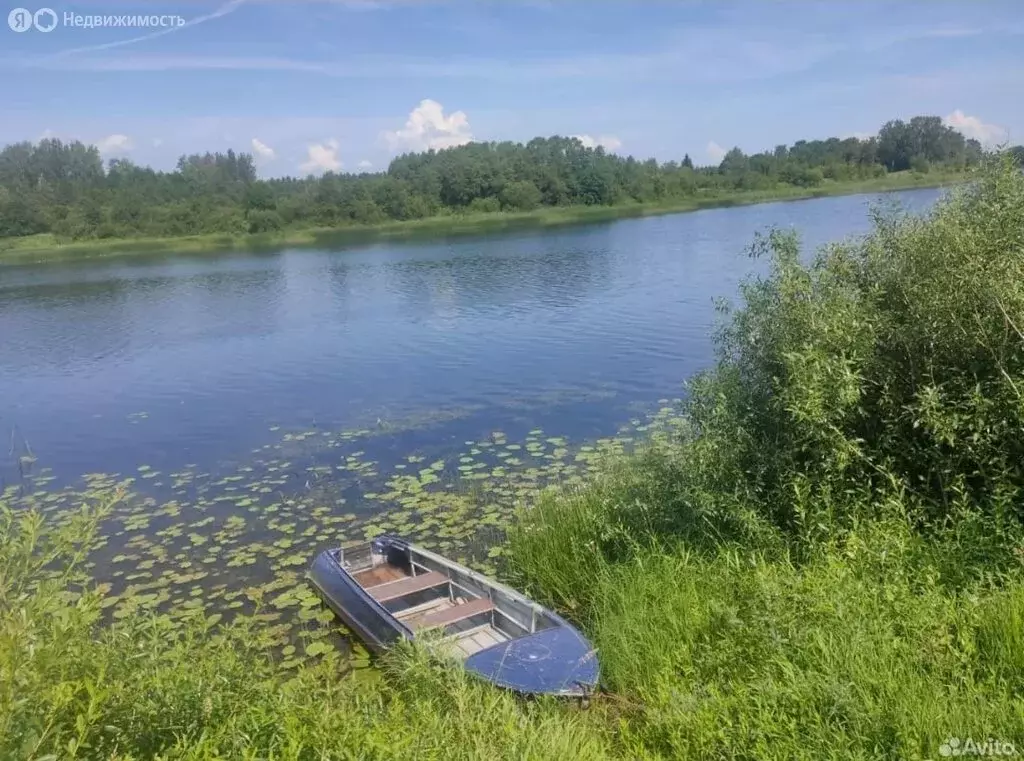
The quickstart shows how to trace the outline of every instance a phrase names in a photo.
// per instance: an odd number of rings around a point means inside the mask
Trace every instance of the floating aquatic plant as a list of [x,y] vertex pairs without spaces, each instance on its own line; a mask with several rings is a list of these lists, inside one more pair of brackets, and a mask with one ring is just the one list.
[[[90,547],[85,566],[102,586],[104,613],[119,619],[143,610],[182,622],[197,614],[212,627],[242,614],[255,616],[279,647],[283,666],[291,667],[330,651],[339,631],[336,620],[306,585],[302,572],[318,550],[331,545],[352,546],[385,532],[398,532],[416,542],[466,560],[469,565],[492,575],[503,550],[497,543],[513,513],[549,486],[576,482],[603,457],[627,450],[644,430],[648,436],[669,435],[677,424],[675,409],[663,400],[654,415],[635,419],[617,435],[573,446],[566,437],[552,436],[535,427],[522,439],[494,430],[479,440],[465,440],[462,451],[413,452],[396,457],[369,444],[396,434],[366,429],[335,432],[285,430],[276,424],[269,429],[279,438],[256,448],[251,460],[207,473],[194,463],[163,472],[148,464],[138,465],[134,475],[87,473],[76,486],[56,486],[53,474],[45,469],[2,491],[5,500],[17,506],[39,508],[55,521],[82,502],[93,503],[117,488],[124,493]],[[356,650],[353,664],[365,662]]]

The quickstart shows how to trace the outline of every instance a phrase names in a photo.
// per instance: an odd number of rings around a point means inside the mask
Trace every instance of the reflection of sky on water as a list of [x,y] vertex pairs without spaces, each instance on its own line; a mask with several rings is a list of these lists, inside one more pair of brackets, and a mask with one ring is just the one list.
[[[772,225],[798,228],[809,247],[867,228],[866,197],[848,197],[707,211],[551,231],[426,243],[380,244],[339,252],[311,250],[3,268],[0,278],[0,431],[17,427],[41,461],[67,476],[95,470],[131,471],[140,462],[162,467],[240,459],[267,440],[270,425],[353,427],[451,410],[460,418],[417,435],[438,443],[510,426],[597,435],[628,419],[627,404],[677,395],[681,380],[710,362],[714,296],[732,296],[740,279],[756,265],[744,253],[755,232]],[[900,194],[918,209],[936,197],[935,190]]]

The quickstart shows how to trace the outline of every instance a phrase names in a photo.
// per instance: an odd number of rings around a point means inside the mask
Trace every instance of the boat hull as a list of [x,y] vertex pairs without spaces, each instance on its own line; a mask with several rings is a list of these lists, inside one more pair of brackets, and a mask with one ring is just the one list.
[[402,639],[414,639],[413,633],[393,616],[386,608],[369,595],[340,563],[330,550],[319,554],[308,572],[308,577],[325,603],[343,622],[353,632],[372,650],[379,654]]
[[[469,655],[463,662],[469,672],[496,685],[523,694],[586,697],[596,689],[599,679],[599,668],[595,650],[579,631],[555,613],[527,599],[517,592],[456,563],[428,551],[413,547],[399,537],[381,536],[366,548],[366,557],[384,558],[410,552],[429,567],[444,568],[465,586],[485,590],[487,599],[496,601],[495,612],[523,618],[527,613],[531,623],[543,618],[544,628],[538,628],[532,623],[524,633]],[[342,550],[329,550],[317,555],[307,576],[324,601],[346,626],[374,652],[382,653],[400,641],[416,639],[415,631],[401,621],[357,581]]]

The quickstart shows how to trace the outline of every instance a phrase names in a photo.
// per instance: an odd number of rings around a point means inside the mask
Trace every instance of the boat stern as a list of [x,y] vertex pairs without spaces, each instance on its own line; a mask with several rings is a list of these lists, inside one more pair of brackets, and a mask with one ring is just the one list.
[[351,630],[373,650],[379,653],[400,639],[411,639],[413,635],[410,630],[394,618],[392,614],[362,588],[340,563],[342,556],[340,550],[328,550],[318,554],[307,573],[307,578],[317,591],[324,602],[341,620]]

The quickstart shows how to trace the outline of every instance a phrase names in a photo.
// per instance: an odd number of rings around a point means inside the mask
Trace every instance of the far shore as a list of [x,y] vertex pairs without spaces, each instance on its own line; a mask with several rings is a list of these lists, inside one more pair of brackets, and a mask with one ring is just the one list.
[[182,237],[95,239],[65,242],[47,234],[0,240],[0,264],[67,261],[148,254],[195,254],[294,247],[336,247],[384,240],[472,235],[518,229],[544,228],[601,222],[622,218],[679,213],[704,209],[845,195],[947,186],[964,182],[965,174],[936,173],[922,174],[902,172],[871,180],[839,183],[829,181],[816,188],[783,187],[765,191],[738,192],[725,195],[687,197],[654,204],[637,203],[607,206],[546,207],[527,212],[505,212],[441,215],[422,219],[330,228],[288,229],[272,233],[250,234],[208,234]]

